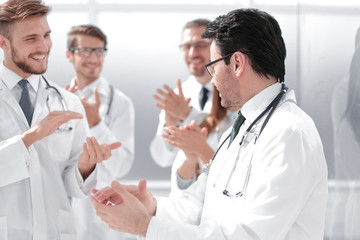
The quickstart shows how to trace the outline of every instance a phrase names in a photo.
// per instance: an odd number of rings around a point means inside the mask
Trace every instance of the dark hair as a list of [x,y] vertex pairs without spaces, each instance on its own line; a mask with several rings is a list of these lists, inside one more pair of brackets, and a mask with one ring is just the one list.
[[[217,46],[222,56],[226,55],[233,52],[240,51],[247,55],[250,60],[251,66],[255,72],[261,76],[269,78],[268,75],[276,77],[280,82],[284,82],[286,49],[284,41],[281,35],[281,30],[279,24],[272,16],[265,12],[255,9],[238,9],[230,12],[226,15],[218,16],[213,22],[209,23],[202,37],[215,40]],[[229,58],[226,58],[224,63],[229,64]]]
[[348,88],[348,95],[347,106],[345,114],[345,117],[349,120],[351,127],[355,134],[357,141],[360,142],[360,130],[359,126],[360,116],[360,107],[359,109],[360,101],[360,93],[359,95],[360,89],[360,49],[356,51],[355,51],[354,55],[353,55],[350,67],[349,83]]
[[41,0],[8,0],[0,5],[0,34],[8,38],[11,42],[11,33],[10,28],[13,23],[18,21],[23,20],[31,16],[38,15],[47,15],[50,10],[50,7],[44,5]]
[[221,105],[221,97],[220,99],[219,93],[216,87],[213,87],[213,93],[212,106],[210,114],[208,116],[200,125],[201,128],[205,127],[208,131],[208,135],[213,132],[221,121],[225,118],[227,110]]
[[183,28],[183,31],[188,28],[191,28],[196,27],[194,28],[206,27],[210,22],[210,20],[201,18],[197,19],[195,19],[191,21],[187,22]]
[[107,44],[107,38],[105,34],[101,31],[101,29],[96,26],[88,24],[89,25],[85,25],[73,26],[71,29],[68,33],[67,47],[69,51],[70,49],[78,46],[78,42],[77,37],[79,35],[83,35],[90,36],[98,38],[104,42],[104,47],[106,50]]

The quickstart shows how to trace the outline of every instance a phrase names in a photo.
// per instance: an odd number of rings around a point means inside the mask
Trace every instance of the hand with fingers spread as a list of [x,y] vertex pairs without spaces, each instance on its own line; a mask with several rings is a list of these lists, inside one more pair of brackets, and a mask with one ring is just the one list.
[[83,179],[86,179],[94,169],[96,164],[108,159],[112,154],[111,155],[111,150],[117,149],[121,146],[121,142],[116,142],[109,145],[108,144],[104,144],[100,145],[96,139],[95,137],[87,137],[86,139],[86,143],[83,144],[83,150],[79,157],[78,167]]
[[86,112],[86,116],[88,121],[89,127],[91,128],[97,125],[101,120],[99,113],[100,103],[101,103],[100,98],[100,96],[97,88],[94,88],[94,94],[95,98],[94,103],[89,103],[86,98],[87,97],[82,97],[81,100]]
[[167,126],[177,126],[179,122],[185,120],[189,113],[190,113],[191,109],[189,105],[190,101],[190,98],[186,98],[183,94],[180,79],[177,79],[177,86],[179,93],[177,94],[167,85],[163,86],[166,91],[164,91],[161,89],[157,89],[157,94],[153,97],[159,102],[155,105],[159,108],[165,110],[165,118]]
[[[138,187],[134,186],[125,186],[115,181],[110,185],[112,186],[99,191],[93,190],[94,196],[90,196],[90,200],[95,209],[98,216],[113,229],[118,231],[131,233],[138,235],[145,236],[151,217],[154,216],[156,208],[156,201],[146,187],[146,180],[141,180]],[[108,203],[107,199],[111,199],[116,203],[115,205]]]
[[24,133],[22,136],[23,141],[27,148],[33,144],[33,143],[42,139],[50,135],[56,131],[61,125],[73,119],[80,119],[84,117],[79,113],[74,112],[70,111],[54,111],[52,112],[51,112],[42,120],[33,127]]

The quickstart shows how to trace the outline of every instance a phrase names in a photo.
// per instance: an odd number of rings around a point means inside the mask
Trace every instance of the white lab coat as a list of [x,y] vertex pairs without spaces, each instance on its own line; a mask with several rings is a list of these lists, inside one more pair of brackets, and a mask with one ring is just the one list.
[[[293,91],[285,94],[285,100],[273,114],[255,146],[252,137],[251,142],[240,148],[239,144],[246,129],[251,123],[265,108],[280,90],[279,84],[274,84],[257,95],[247,102],[241,110],[246,120],[239,133],[227,150],[227,141],[219,152],[212,164],[209,175],[202,174],[197,181],[185,192],[184,197],[176,199],[168,198],[157,198],[157,209],[156,216],[151,219],[146,235],[147,239],[190,239],[194,240],[199,239],[215,240],[228,239],[265,239],[278,240],[283,239],[290,240],[323,239],[325,214],[327,194],[327,167],[320,138],[313,122],[301,109],[296,106]],[[227,197],[223,193],[236,159],[238,159],[235,171],[227,189],[232,193],[242,190],[246,193],[241,197]],[[254,149],[249,182],[247,188],[243,188],[248,166]],[[230,129],[222,135],[222,140],[230,133]],[[261,122],[256,125],[256,133],[261,126]]]
[[[216,128],[207,138],[207,143],[215,152],[216,150],[218,145],[221,137],[224,132],[230,127],[232,126],[233,121],[237,114],[237,110],[236,112],[227,111],[227,116],[220,122]],[[184,152],[180,149],[172,166],[171,173],[171,191],[169,196],[172,197],[176,197],[181,196],[184,190],[185,189],[180,189],[178,183],[178,170],[184,162],[186,158],[186,156]],[[201,169],[202,165],[201,167],[200,165],[200,171]]]
[[[111,100],[110,87],[110,83],[101,77],[75,93],[80,97],[86,97],[88,102],[94,102],[94,96],[93,91],[96,86],[100,95],[100,99],[101,103],[99,111],[102,121],[94,127],[90,129],[92,135],[95,136],[99,143],[110,143],[118,141],[122,143],[121,147],[112,151],[112,156],[107,160],[97,165],[98,180],[96,188],[99,189],[110,185],[111,181],[119,179],[127,174],[131,169],[134,159],[134,142],[135,120],[135,113],[133,104],[130,98],[120,91],[114,88],[113,96]],[[96,215],[93,207],[88,198],[84,199],[72,199],[72,205],[75,215],[79,240],[103,239],[110,240],[126,239],[130,235],[112,230]],[[110,101],[112,100],[109,115],[106,114],[109,108]],[[75,84],[73,79],[72,84]]]
[[[77,197],[84,197],[95,184],[96,170],[83,183],[77,165],[79,155],[82,151],[82,144],[89,133],[86,117],[83,119],[70,121],[73,130],[66,132],[57,131],[51,135],[36,142],[27,149],[21,138],[21,134],[30,128],[17,101],[1,78],[0,81],[0,203],[0,239],[34,239],[38,240],[59,239],[76,239],[76,230],[68,196]],[[37,98],[32,121],[33,127],[49,113],[46,105],[47,93],[45,89],[45,83],[41,78],[37,94]],[[61,93],[69,109],[85,115],[82,104],[76,96],[56,86]],[[2,69],[0,73],[3,79]],[[54,83],[49,83],[54,87]]]
[[[209,91],[207,102],[205,103],[203,111],[201,111],[199,100],[199,96],[202,86],[195,78],[194,76],[190,76],[186,81],[182,83],[182,89],[183,93],[186,98],[191,98],[190,105],[192,108],[189,114],[185,120],[180,124],[183,125],[189,124],[193,119],[198,125],[202,122],[206,116],[210,112],[212,105],[212,99],[213,87],[209,81],[205,86]],[[153,159],[159,166],[163,167],[167,167],[172,166],[173,163],[179,150],[179,148],[173,146],[167,143],[161,135],[164,131],[163,130],[165,123],[165,112],[166,111],[162,110],[159,115],[159,122],[156,134],[152,141],[150,145],[150,152]],[[178,88],[173,91],[178,92]]]

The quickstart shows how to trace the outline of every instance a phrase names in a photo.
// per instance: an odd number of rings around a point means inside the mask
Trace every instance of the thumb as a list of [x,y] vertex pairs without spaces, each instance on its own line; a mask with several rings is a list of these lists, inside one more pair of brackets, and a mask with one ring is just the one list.
[[147,188],[147,181],[144,179],[140,180],[140,181],[138,185],[139,193],[142,198],[147,191],[148,191]]
[[71,85],[67,84],[65,86],[65,90],[69,90],[70,86]]
[[100,106],[101,101],[100,100],[100,96],[97,88],[94,88],[95,103],[94,101],[95,105]]
[[110,150],[113,150],[119,148],[122,144],[119,142],[115,142],[109,145]]
[[207,137],[208,133],[208,132],[207,128],[203,127],[201,130],[202,135],[206,137]]
[[186,98],[186,103],[189,104],[191,100],[191,98]]

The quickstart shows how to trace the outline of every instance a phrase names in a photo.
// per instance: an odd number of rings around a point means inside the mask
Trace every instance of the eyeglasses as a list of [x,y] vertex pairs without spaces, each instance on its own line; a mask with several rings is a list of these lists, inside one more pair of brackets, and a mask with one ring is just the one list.
[[215,70],[214,67],[213,63],[214,64],[227,58],[232,56],[235,52],[231,52],[233,53],[230,53],[226,55],[211,62],[205,65],[206,68],[209,74],[213,77],[214,77]]
[[101,57],[104,56],[107,50],[106,48],[91,48],[87,47],[77,48],[74,47],[69,50],[72,52],[78,51],[79,55],[84,58],[87,58],[91,56],[92,52],[94,52],[97,57]]
[[180,43],[179,48],[186,52],[187,52],[192,48],[190,47],[194,47],[194,49],[202,50],[208,47],[211,43],[210,41],[198,41],[200,42],[189,43],[181,44]]

